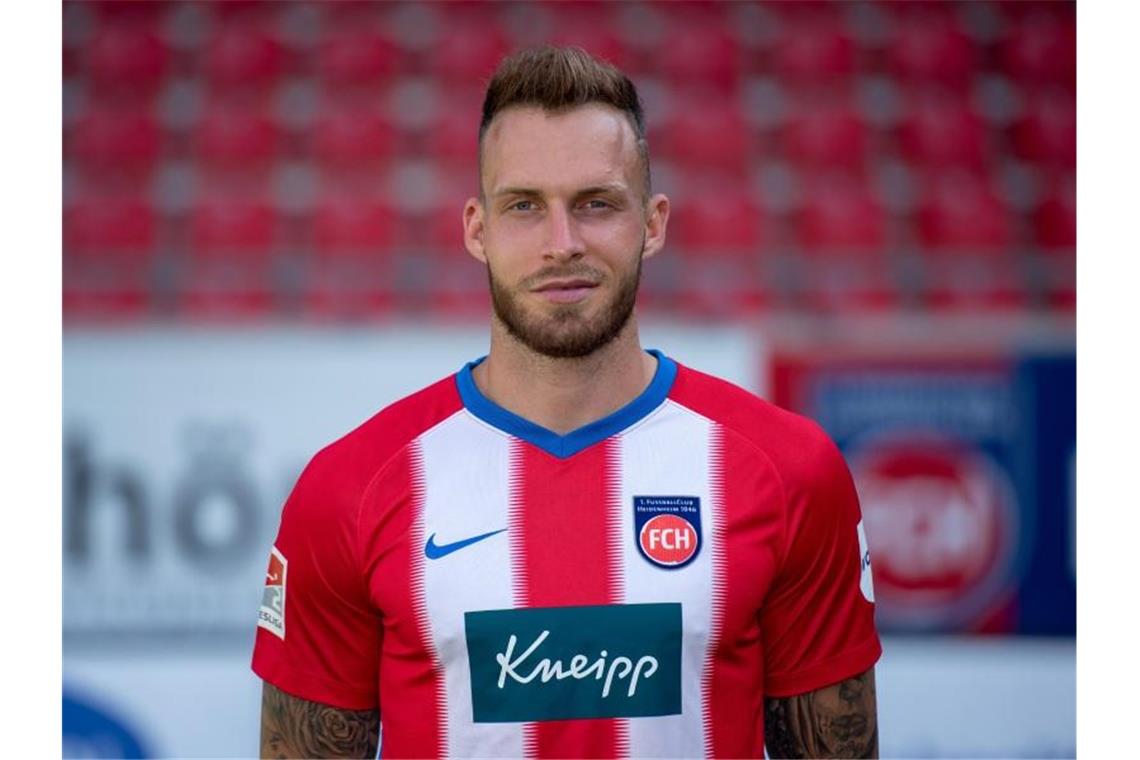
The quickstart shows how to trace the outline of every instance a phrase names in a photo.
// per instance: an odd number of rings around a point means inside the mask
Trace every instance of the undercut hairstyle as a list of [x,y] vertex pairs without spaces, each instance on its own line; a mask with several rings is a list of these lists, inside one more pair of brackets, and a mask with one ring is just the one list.
[[519,51],[503,60],[490,80],[483,103],[479,135],[479,161],[481,178],[483,143],[484,137],[496,115],[506,109],[517,106],[538,108],[556,114],[589,104],[600,104],[612,107],[624,114],[634,131],[639,160],[642,165],[644,200],[649,200],[651,184],[648,147],[642,103],[633,82],[622,72],[610,64],[594,57],[581,48],[544,46]]

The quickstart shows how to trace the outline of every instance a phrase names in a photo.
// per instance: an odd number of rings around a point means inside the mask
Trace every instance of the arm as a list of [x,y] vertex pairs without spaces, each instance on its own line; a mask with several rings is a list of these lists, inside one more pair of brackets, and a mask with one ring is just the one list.
[[877,710],[874,672],[873,668],[860,675],[821,689],[796,696],[765,699],[765,741],[769,755],[774,758],[878,758]]
[[288,695],[266,682],[263,687],[261,722],[260,757],[266,758],[376,758],[379,735],[379,710],[346,710]]

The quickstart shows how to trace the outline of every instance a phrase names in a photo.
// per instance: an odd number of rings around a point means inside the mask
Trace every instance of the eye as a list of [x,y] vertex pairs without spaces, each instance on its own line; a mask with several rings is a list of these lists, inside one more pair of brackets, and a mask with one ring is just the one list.
[[596,198],[588,200],[585,204],[585,207],[592,210],[605,209],[613,208],[612,204],[603,199]]
[[525,199],[516,201],[509,206],[509,210],[526,211],[534,210],[535,206],[534,201]]

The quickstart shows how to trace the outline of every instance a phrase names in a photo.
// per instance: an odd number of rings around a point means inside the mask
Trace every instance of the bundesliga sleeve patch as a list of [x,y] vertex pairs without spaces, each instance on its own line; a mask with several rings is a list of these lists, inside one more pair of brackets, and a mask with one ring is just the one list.
[[284,640],[285,636],[285,599],[287,560],[274,545],[271,552],[257,625]]
[[859,547],[860,563],[860,587],[862,594],[866,600],[873,603],[875,601],[874,596],[873,582],[871,566],[871,558],[862,520],[860,520],[857,526],[857,531]]

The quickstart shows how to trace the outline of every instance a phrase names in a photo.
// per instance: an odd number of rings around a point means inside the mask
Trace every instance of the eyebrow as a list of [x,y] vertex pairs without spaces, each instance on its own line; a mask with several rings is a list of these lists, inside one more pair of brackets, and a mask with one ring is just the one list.
[[[596,185],[581,189],[575,193],[575,197],[608,193],[624,194],[628,190],[624,184],[615,182]],[[491,197],[496,198],[511,195],[538,197],[542,196],[542,192],[535,188],[508,186],[495,191]]]

